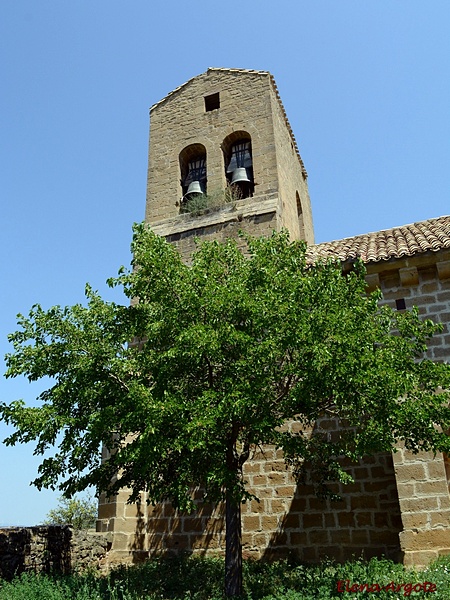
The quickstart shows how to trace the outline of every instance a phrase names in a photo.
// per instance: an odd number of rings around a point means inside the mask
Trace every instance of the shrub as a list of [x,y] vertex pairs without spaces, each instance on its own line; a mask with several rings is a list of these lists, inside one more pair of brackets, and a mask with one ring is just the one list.
[[242,194],[239,188],[235,186],[229,186],[223,190],[215,190],[207,194],[194,194],[182,202],[180,212],[183,213],[189,213],[195,216],[200,214],[206,210],[216,210],[227,204],[234,203],[241,198]]
[[91,496],[69,499],[64,497],[60,497],[58,506],[54,509],[50,510],[44,522],[47,525],[69,525],[78,530],[94,528],[97,516],[97,503]]
[[[374,598],[378,600],[395,600],[427,598],[431,600],[448,600],[450,596],[450,557],[443,557],[423,571],[409,570],[388,560],[373,559],[369,561],[357,560],[340,565],[329,561],[323,561],[320,565],[310,566],[282,561],[271,563],[256,561],[247,561],[244,565],[244,600],[344,600],[348,598],[355,600]],[[168,559],[153,559],[143,564],[130,567],[122,566],[112,571],[107,577],[99,578],[91,574],[64,576],[48,576],[26,573],[9,583],[0,581],[0,600],[219,600],[223,600],[223,560],[216,558],[176,557]],[[348,581],[355,584],[378,584],[381,588],[392,583],[404,586],[397,592],[382,590],[376,593],[361,591],[350,593],[338,592],[338,581]],[[412,586],[427,581],[436,584],[436,590],[433,594],[413,591]]]

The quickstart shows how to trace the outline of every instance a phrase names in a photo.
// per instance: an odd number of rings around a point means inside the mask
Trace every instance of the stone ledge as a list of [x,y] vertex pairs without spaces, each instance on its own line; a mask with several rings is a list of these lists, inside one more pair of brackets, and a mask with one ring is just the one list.
[[253,216],[276,212],[278,205],[278,193],[273,194],[241,200],[226,205],[216,210],[209,209],[203,214],[196,216],[189,214],[181,214],[176,217],[165,219],[155,223],[151,227],[152,231],[162,237],[191,230],[227,223],[227,222],[239,220]]

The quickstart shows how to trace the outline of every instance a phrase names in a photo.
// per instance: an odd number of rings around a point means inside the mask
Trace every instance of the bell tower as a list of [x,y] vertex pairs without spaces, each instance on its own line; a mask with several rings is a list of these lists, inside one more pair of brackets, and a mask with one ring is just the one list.
[[[170,93],[150,108],[150,143],[145,220],[155,232],[174,244],[187,263],[195,247],[195,238],[223,240],[237,235],[241,229],[255,236],[270,235],[273,230],[289,229],[292,239],[314,244],[313,227],[306,172],[272,75],[264,71],[210,68],[205,73],[193,78]],[[170,547],[175,550],[192,548],[199,543],[199,519],[183,520],[183,527],[167,506],[146,507],[144,497],[141,505],[127,505],[129,493],[124,489],[112,498],[100,497],[97,529],[110,535],[109,562],[126,562]],[[216,533],[213,543],[220,547]],[[204,523],[211,522],[203,516]]]
[[186,82],[150,108],[150,137],[146,213],[145,219],[156,233],[165,237],[176,245],[187,261],[194,248],[194,237],[221,239],[235,236],[240,229],[255,235],[269,235],[272,230],[288,229],[292,239],[304,239],[309,245],[314,242],[311,208],[307,185],[307,175],[274,80],[270,72],[233,69],[209,68],[206,72]]

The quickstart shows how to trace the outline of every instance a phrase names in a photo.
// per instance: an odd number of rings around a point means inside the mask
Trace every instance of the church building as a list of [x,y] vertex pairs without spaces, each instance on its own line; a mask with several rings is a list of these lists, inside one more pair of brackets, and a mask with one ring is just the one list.
[[[344,272],[358,256],[366,263],[368,290],[382,289],[383,301],[399,311],[418,306],[420,314],[443,324],[443,330],[430,344],[429,357],[441,361],[450,361],[450,216],[443,216],[404,226],[315,245],[311,205],[307,183],[307,173],[272,75],[265,71],[211,68],[169,93],[150,108],[150,142],[145,220],[155,232],[174,244],[187,262],[195,246],[194,238],[223,240],[237,237],[240,229],[258,237],[288,228],[292,239],[307,241],[309,261],[330,257],[341,260]],[[341,561],[357,556],[385,556],[412,565],[424,565],[443,553],[450,554],[450,464],[447,455],[427,453],[412,454],[401,448],[394,454],[375,455],[348,467],[356,483],[340,487],[341,502],[318,500],[310,486],[295,483],[279,452],[269,448],[244,465],[245,478],[260,502],[250,501],[242,506],[243,552],[245,557],[278,558],[292,554],[304,561],[317,561],[327,556]],[[225,546],[223,510],[204,507],[190,517],[177,514],[167,505],[125,504],[129,494],[123,489],[116,498],[100,498],[98,530],[110,534],[111,545],[107,559],[109,563],[137,561],[156,553],[185,550],[197,553],[221,553]],[[320,425],[331,429],[337,425],[331,421]]]

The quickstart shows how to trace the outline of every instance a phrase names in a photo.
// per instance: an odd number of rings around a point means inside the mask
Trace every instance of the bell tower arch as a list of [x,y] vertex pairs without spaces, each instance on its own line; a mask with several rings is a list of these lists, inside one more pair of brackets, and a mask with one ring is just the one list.
[[[222,239],[236,236],[240,229],[255,235],[269,235],[272,230],[289,229],[292,239],[303,239],[310,244],[314,242],[312,214],[307,184],[307,175],[273,77],[269,72],[232,69],[209,68],[206,72],[186,82],[150,108],[150,135],[146,209],[145,219],[155,232],[173,242],[187,261],[193,249],[195,237]],[[190,204],[195,206],[195,211],[188,210]],[[198,201],[190,203],[194,196]]]

